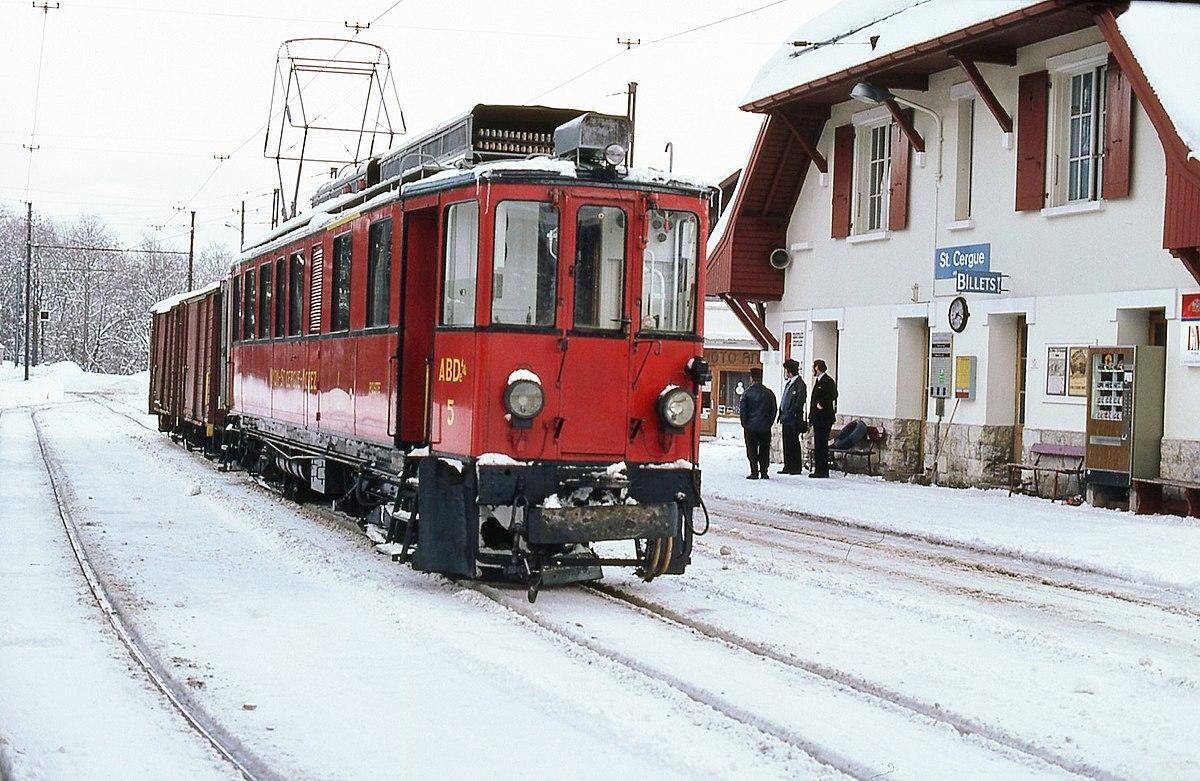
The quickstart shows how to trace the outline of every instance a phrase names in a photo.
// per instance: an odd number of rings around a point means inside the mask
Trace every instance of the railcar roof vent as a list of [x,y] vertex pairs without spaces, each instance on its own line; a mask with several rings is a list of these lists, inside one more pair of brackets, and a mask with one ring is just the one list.
[[618,166],[625,163],[631,140],[631,124],[625,117],[588,112],[557,127],[554,132],[554,153],[556,157],[572,157],[578,163],[606,163],[612,166]]

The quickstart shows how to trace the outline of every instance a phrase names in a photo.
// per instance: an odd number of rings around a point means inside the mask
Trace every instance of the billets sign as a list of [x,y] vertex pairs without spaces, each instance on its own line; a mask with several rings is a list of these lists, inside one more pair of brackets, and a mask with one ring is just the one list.
[[1180,315],[1182,331],[1180,360],[1183,365],[1192,366],[1200,366],[1200,293],[1183,294]]
[[974,293],[999,295],[1005,292],[1003,288],[1003,274],[999,272],[984,271],[975,273],[959,271],[954,274],[956,293]]
[[992,271],[990,265],[991,256],[990,243],[939,248],[935,249],[935,279],[956,279],[958,274],[963,273],[976,275]]

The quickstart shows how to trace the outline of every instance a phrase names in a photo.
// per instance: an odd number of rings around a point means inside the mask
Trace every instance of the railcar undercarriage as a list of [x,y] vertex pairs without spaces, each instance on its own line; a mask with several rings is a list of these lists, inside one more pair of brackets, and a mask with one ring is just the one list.
[[[632,567],[646,582],[664,574],[682,574],[691,560],[694,509],[700,505],[700,470],[675,465],[599,464],[521,462],[495,455],[472,460],[414,449],[408,453],[359,443],[349,447],[340,442],[298,442],[280,424],[266,425],[253,418],[231,418],[224,430],[197,441],[195,432],[181,433],[168,424],[166,429],[213,454],[224,468],[240,468],[254,474],[287,498],[302,502],[313,499],[329,502],[333,509],[351,517],[378,542],[389,544],[392,557],[419,570],[455,577],[521,583],[532,602],[542,586],[601,579],[603,567]],[[628,556],[612,549],[621,541],[631,544]]]

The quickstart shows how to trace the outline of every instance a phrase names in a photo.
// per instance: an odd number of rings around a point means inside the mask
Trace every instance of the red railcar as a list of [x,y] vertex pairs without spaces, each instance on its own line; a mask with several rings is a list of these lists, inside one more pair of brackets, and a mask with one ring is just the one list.
[[149,399],[149,410],[159,416],[160,427],[171,430],[189,441],[204,444],[214,441],[225,416],[225,404],[220,392],[223,371],[222,340],[223,304],[220,284],[214,284],[205,288],[168,299],[156,305],[152,311]]
[[[389,530],[418,569],[470,577],[517,577],[530,582],[532,596],[541,582],[598,577],[600,564],[633,565],[649,576],[682,572],[690,558],[693,510],[699,505],[697,390],[709,375],[702,358],[703,250],[710,190],[666,175],[626,170],[621,164],[629,133],[625,120],[557,109],[476,107],[464,131],[474,149],[510,136],[527,145],[547,145],[553,130],[557,157],[486,162],[427,173],[428,138],[353,173],[318,196],[331,198],[244,253],[224,285],[228,415],[241,461],[290,486],[324,493]],[[600,557],[589,545],[602,540],[633,540],[631,555]],[[413,155],[422,155],[416,173],[404,165]],[[440,131],[448,146],[454,125]]]

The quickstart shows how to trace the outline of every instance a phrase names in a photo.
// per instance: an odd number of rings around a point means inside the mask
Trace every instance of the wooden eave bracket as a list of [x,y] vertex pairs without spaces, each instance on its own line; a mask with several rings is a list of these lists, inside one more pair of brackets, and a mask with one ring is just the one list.
[[763,349],[770,350],[779,350],[779,342],[767,327],[763,316],[765,308],[759,303],[759,311],[755,311],[755,307],[748,300],[729,293],[722,293],[720,296]]
[[[978,61],[993,61],[1000,56],[995,54],[992,60],[986,60],[981,57],[977,60],[966,52],[962,51],[951,54],[967,74],[969,80],[976,90],[980,98],[990,110],[1004,134],[1013,132],[1013,121],[983,77],[976,63]],[[1015,64],[1015,53],[1012,62],[1003,64]]]
[[889,99],[884,102],[892,116],[894,120],[908,139],[910,144],[915,151],[921,153],[925,153],[925,142],[916,130],[909,117],[894,99]]
[[825,174],[828,167],[826,159],[816,147],[801,131],[792,119],[781,111],[777,111],[773,115],[781,120],[787,127],[796,141],[812,161],[820,173]]
[[1200,284],[1200,247],[1189,247],[1170,250],[1171,254],[1181,261],[1187,271],[1191,274],[1198,284]]

